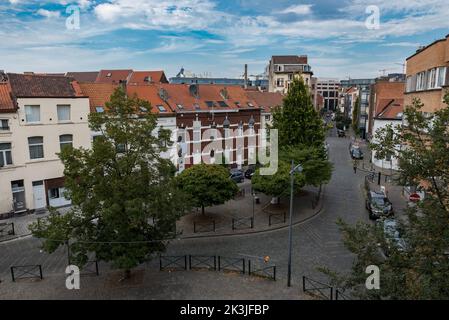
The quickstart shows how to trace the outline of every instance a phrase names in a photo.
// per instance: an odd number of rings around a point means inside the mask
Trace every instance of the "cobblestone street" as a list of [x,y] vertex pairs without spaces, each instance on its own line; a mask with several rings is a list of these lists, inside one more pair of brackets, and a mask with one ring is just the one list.
[[[219,255],[231,257],[241,257],[255,261],[265,256],[270,256],[270,263],[277,266],[277,281],[257,281],[244,277],[235,278],[212,272],[207,273],[187,271],[171,275],[165,272],[159,272],[159,260],[155,259],[145,265],[145,276],[154,288],[165,288],[160,290],[151,290],[144,286],[120,289],[114,293],[107,293],[104,276],[89,278],[88,290],[81,298],[97,297],[140,297],[149,299],[196,298],[246,298],[255,299],[276,297],[297,299],[304,298],[301,294],[301,277],[305,275],[320,280],[326,280],[316,268],[321,267],[328,267],[336,271],[345,272],[350,269],[353,257],[341,243],[341,235],[335,222],[339,218],[343,218],[346,222],[369,221],[364,202],[364,174],[360,172],[354,174],[348,150],[349,138],[336,138],[334,133],[328,139],[330,146],[330,158],[334,165],[333,178],[323,191],[323,209],[316,215],[302,222],[298,222],[293,229],[293,277],[291,290],[286,290],[288,229],[282,228],[275,230],[249,234],[172,240],[167,249],[166,255]],[[67,248],[61,248],[51,256],[39,250],[39,239],[28,238],[0,244],[0,276],[3,281],[0,285],[0,297],[5,298],[29,297],[40,298],[74,297],[69,293],[51,289],[53,281],[62,281],[67,263]],[[25,265],[28,264],[42,264],[45,279],[41,282],[25,283],[11,283],[9,269],[10,265]],[[108,269],[105,264],[100,264],[100,274],[103,275]],[[243,287],[239,296],[235,296],[235,286]],[[208,287],[221,288],[219,294]],[[294,210],[301,210],[297,205]]]

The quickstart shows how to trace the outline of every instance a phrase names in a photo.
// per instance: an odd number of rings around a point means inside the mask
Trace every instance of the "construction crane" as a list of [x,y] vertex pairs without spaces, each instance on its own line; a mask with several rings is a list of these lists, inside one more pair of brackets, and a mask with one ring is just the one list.
[[386,76],[386,71],[392,70],[396,70],[394,69],[391,68],[387,69],[380,69],[379,72],[382,72],[382,76]]

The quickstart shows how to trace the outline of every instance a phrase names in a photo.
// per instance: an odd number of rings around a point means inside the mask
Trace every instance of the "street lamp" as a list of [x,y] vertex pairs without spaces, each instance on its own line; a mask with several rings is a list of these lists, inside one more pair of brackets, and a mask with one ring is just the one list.
[[295,172],[299,172],[299,173],[303,171],[303,167],[299,164],[295,167],[294,162],[292,159],[291,165],[290,178],[291,182],[290,201],[290,206],[289,227],[289,243],[288,264],[288,280],[287,284],[289,288],[291,285],[291,270],[292,250],[292,220],[293,206],[294,184],[294,174]]

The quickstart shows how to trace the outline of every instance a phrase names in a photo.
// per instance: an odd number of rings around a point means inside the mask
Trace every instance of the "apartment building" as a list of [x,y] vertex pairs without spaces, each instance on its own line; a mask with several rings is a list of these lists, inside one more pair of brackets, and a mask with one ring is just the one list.
[[424,105],[422,112],[432,113],[444,107],[443,97],[449,86],[449,34],[444,38],[436,41],[425,47],[419,49],[412,55],[406,59],[407,70],[406,75],[406,86],[404,98],[405,106],[412,104],[414,98],[419,98]]
[[0,214],[12,212],[26,212],[30,210],[39,210],[49,206],[60,207],[71,203],[64,196],[64,189],[63,166],[57,155],[64,147],[79,147],[90,148],[91,140],[88,126],[89,100],[81,91],[77,82],[70,78],[62,76],[2,73],[0,77],[1,81],[0,88],[0,118],[2,126],[0,132]]
[[[365,139],[368,133],[368,124],[369,104],[369,100],[371,85],[375,83],[375,79],[349,79],[347,80],[342,80],[341,85],[344,89],[347,88],[354,87],[357,89],[360,100],[360,111],[358,114],[358,121],[360,134],[361,138]],[[345,112],[351,119],[353,108],[347,110],[345,106]],[[355,102],[353,99],[352,101],[354,104]]]
[[[317,99],[315,104],[320,106],[320,109],[323,108],[327,111],[336,111],[338,107],[339,103],[340,82],[338,79],[324,78],[317,78],[316,82],[316,86],[315,90]],[[322,107],[319,102],[322,100]]]
[[[402,124],[404,105],[404,98],[405,82],[397,79],[389,79],[386,77],[376,79],[376,83],[372,85],[371,89],[369,115],[369,137],[372,142],[376,142],[375,137],[376,131],[389,125],[391,125],[393,129]],[[372,163],[378,167],[388,169],[398,170],[398,161],[393,155],[386,158],[378,158],[374,150],[372,153]]]
[[313,74],[311,66],[308,63],[308,59],[307,55],[295,56],[297,55],[289,55],[287,56],[272,56],[268,68],[269,92],[278,92],[286,94],[291,83],[296,76],[301,76],[308,87],[312,96],[312,78]]
[[225,160],[230,166],[240,168],[248,162],[249,157],[255,156],[260,126],[261,109],[254,100],[249,97],[243,88],[236,86],[230,86],[191,84],[161,84],[150,86],[141,86],[137,88],[128,87],[128,91],[134,91],[138,96],[146,99],[162,113],[174,113],[176,117],[175,145],[177,156],[174,162],[179,172],[202,161],[209,163],[217,163]]

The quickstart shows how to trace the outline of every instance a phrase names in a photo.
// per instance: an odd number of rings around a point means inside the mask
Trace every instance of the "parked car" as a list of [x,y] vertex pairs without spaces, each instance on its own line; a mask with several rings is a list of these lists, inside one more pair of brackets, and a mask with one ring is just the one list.
[[235,169],[230,171],[230,178],[237,183],[240,183],[244,181],[244,175],[242,171],[237,169]]
[[374,220],[378,219],[382,217],[388,217],[394,215],[393,207],[391,201],[387,198],[385,194],[381,192],[368,191],[367,195],[366,204],[366,208],[369,212],[369,217]]
[[337,133],[338,137],[345,137],[346,135],[344,130],[338,129],[337,128]]
[[351,155],[352,159],[363,160],[363,153],[360,148],[354,148],[352,149],[351,150]]
[[254,174],[255,174],[256,170],[256,166],[254,165],[250,165],[247,170],[246,170],[244,175],[246,179],[251,179]]
[[398,251],[402,251],[406,250],[406,241],[402,238],[398,223],[395,219],[382,219],[383,230],[385,237],[386,243],[386,247],[383,249],[386,256],[390,256],[392,250],[394,246]]

